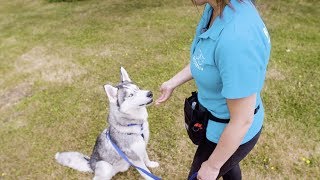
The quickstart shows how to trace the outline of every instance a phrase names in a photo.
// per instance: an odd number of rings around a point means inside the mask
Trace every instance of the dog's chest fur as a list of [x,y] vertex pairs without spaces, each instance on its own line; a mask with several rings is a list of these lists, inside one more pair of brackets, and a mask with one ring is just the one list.
[[122,159],[111,143],[106,136],[106,132],[110,133],[110,136],[112,143],[116,144],[122,152],[124,152],[131,161],[143,160],[146,152],[146,147],[149,137],[149,127],[147,119],[147,111],[139,111],[139,115],[134,118],[129,118],[133,115],[129,114],[124,115],[119,112],[109,116],[108,120],[109,122],[109,127],[102,132],[98,138],[95,145],[91,159],[91,167],[94,167],[96,162],[102,160],[107,162],[113,165],[117,165],[118,163]]
[[140,141],[139,141],[132,143],[130,150],[131,148],[139,157],[143,157],[145,152],[146,146],[146,144],[144,140]]

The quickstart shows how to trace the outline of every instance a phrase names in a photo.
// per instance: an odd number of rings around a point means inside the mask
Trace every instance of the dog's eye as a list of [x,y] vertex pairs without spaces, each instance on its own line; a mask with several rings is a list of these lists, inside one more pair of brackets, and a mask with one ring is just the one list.
[[131,94],[127,97],[132,97],[134,95],[132,94]]

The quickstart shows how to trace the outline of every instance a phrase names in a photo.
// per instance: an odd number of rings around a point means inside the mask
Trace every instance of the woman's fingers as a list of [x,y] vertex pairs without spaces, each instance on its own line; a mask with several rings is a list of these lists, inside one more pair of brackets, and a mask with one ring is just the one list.
[[165,93],[163,92],[160,97],[156,100],[156,105],[158,105],[163,102],[166,101],[167,98]]
[[161,88],[160,91],[161,91],[161,95],[156,101],[156,105],[160,105],[159,104],[164,102],[168,99],[170,95],[169,91]]

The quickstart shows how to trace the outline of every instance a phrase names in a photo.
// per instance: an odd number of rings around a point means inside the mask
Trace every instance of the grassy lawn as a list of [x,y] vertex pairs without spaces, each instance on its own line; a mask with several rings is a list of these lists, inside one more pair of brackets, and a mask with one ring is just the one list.
[[[157,98],[159,86],[186,65],[189,60],[189,48],[202,8],[196,9],[190,1],[180,0],[126,0],[103,0],[89,0],[69,2],[59,2],[40,0],[0,0],[0,175],[0,179],[92,179],[92,174],[84,174],[62,166],[54,161],[55,152],[72,150],[90,154],[97,135],[105,128],[108,102],[102,85],[106,83],[116,84],[119,80],[119,67],[124,66],[135,82],[146,89],[152,90]],[[320,50],[320,3],[316,0],[257,0],[259,10],[269,29],[272,41],[272,52],[266,81],[263,93],[266,115],[263,132],[257,146],[242,163],[244,179],[320,179]],[[160,167],[151,171],[164,179],[186,179],[195,147],[187,137],[184,127],[182,110],[184,98],[195,88],[194,83],[190,82],[177,89],[169,102],[160,107],[149,107],[149,116],[151,137],[148,149],[150,159],[160,162]],[[127,172],[117,175],[114,179],[141,179],[139,174],[132,168]]]

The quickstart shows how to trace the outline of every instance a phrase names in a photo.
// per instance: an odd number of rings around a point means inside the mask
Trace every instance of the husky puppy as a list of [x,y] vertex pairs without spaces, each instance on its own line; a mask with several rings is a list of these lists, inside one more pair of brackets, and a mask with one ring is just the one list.
[[[110,179],[119,172],[127,171],[130,166],[118,153],[110,142],[110,140],[115,144],[125,153],[127,157],[133,164],[150,172],[147,167],[153,168],[159,166],[158,162],[150,161],[146,149],[149,138],[149,127],[147,119],[148,115],[146,108],[148,104],[152,103],[153,99],[153,95],[151,91],[143,90],[133,83],[125,69],[121,67],[121,81],[115,88],[111,85],[104,85],[104,88],[109,100],[109,111],[108,122],[109,126],[98,136],[90,158],[78,152],[66,152],[56,153],[55,158],[59,164],[84,172],[94,172],[94,180],[105,180]],[[137,171],[146,179],[153,179],[139,170]],[[108,139],[106,135],[108,132],[110,139]]]

